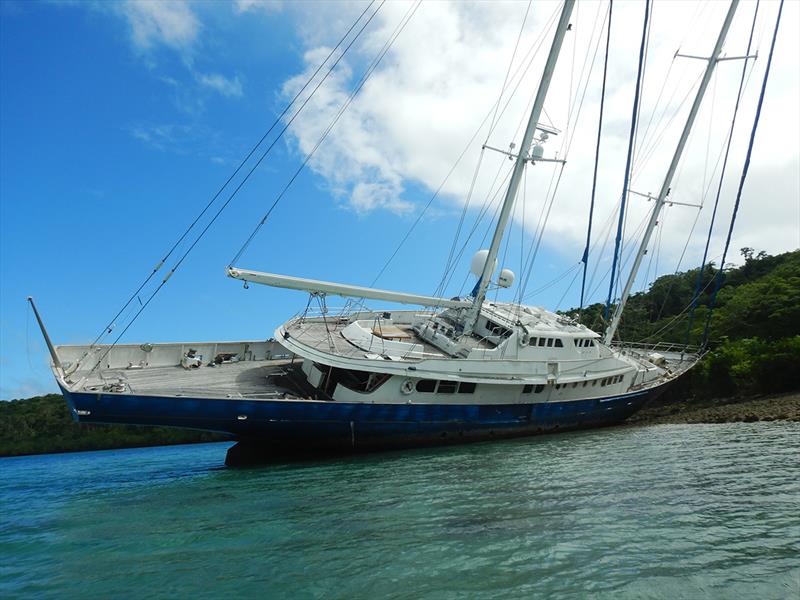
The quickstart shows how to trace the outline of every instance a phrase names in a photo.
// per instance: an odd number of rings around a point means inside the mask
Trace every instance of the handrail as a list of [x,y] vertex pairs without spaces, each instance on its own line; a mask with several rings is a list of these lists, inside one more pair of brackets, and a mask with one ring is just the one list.
[[649,344],[637,342],[631,342],[615,341],[610,344],[611,347],[624,349],[628,348],[632,349],[653,351],[658,350],[665,352],[678,352],[690,354],[698,354],[701,350],[701,346],[669,342],[658,342]]

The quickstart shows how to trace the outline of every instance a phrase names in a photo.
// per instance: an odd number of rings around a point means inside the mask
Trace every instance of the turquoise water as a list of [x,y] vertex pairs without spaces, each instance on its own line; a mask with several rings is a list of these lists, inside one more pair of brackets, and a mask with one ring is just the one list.
[[0,598],[82,598],[257,597],[276,598],[800,598],[800,423],[754,423],[748,424],[629,427],[468,446],[279,465],[249,470],[224,469],[225,443],[0,459]]

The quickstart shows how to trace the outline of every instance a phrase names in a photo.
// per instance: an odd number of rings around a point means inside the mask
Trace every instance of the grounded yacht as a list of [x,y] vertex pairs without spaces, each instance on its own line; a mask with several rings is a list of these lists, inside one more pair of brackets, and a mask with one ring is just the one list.
[[[320,313],[306,311],[281,325],[268,340],[155,344],[53,345],[42,328],[51,353],[54,373],[76,419],[81,422],[155,425],[202,429],[230,434],[245,444],[291,451],[380,449],[453,443],[616,424],[628,417],[696,363],[700,353],[686,348],[663,346],[646,347],[614,342],[618,322],[669,190],[673,176],[738,3],[731,4],[678,145],[651,214],[632,269],[607,330],[602,336],[573,320],[536,306],[487,300],[489,285],[504,288],[513,286],[514,274],[504,268],[495,276],[500,246],[526,165],[544,161],[541,143],[547,130],[538,121],[575,0],[565,1],[519,152],[511,157],[515,162],[489,250],[480,250],[471,261],[477,283],[469,297],[443,298],[278,275],[228,266],[227,276],[246,282],[303,291],[319,301]],[[404,310],[353,309],[335,314],[325,306],[327,296],[375,300],[424,308]]]

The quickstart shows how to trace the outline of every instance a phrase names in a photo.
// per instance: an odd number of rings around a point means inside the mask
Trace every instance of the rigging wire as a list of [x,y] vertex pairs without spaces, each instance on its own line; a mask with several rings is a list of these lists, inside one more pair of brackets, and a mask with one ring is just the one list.
[[[455,259],[449,263],[444,271],[440,282],[434,295],[440,296],[449,285],[455,275],[454,266],[461,259],[468,243],[490,206],[489,202],[494,200],[501,190],[499,187],[493,195],[491,192],[501,172],[505,161],[501,161],[500,166],[477,219]],[[552,15],[544,31],[535,43],[536,47],[522,75],[524,77],[532,64],[536,55],[541,48],[550,30],[555,25],[558,9]],[[536,90],[534,89],[526,106],[526,110],[522,112],[513,139],[519,135],[524,125],[535,98]],[[489,223],[480,244],[481,246],[486,239],[492,223],[497,216],[502,202],[496,206],[492,219]],[[510,104],[511,99],[516,93],[523,80],[521,77],[501,113],[501,117]],[[459,296],[463,293],[464,287],[469,277],[467,272],[459,290]],[[453,248],[457,245],[460,232],[460,227],[453,241]],[[503,184],[510,175],[510,170],[509,175],[503,180]],[[466,206],[462,214],[466,214]]]
[[639,108],[639,103],[645,48],[647,38],[648,24],[650,9],[650,0],[645,0],[645,9],[641,43],[639,55],[639,62],[632,114],[628,149],[620,209],[611,273],[611,278],[605,310],[604,319],[608,320],[612,296],[614,292],[614,279],[621,246],[623,225],[625,220],[625,203],[629,182],[635,131]]
[[725,266],[725,260],[729,248],[745,182],[748,174],[756,134],[759,122],[776,42],[784,1],[781,0],[779,7],[767,62],[751,133],[745,160],[738,188],[724,249],[720,266],[714,279],[715,284],[712,294],[707,317],[704,329],[702,345],[706,345],[708,341],[709,331],[712,317]]
[[238,251],[229,264],[232,265],[238,261],[247,249],[274,210],[319,148],[330,132],[347,109],[391,46],[413,16],[422,1],[418,0],[407,12],[398,26],[379,52],[345,102],[340,108],[331,122],[323,132],[315,145],[311,150],[275,199],[268,210]]
[[515,59],[519,44],[521,40],[532,2],[532,0],[529,0],[522,23],[504,79],[498,99],[495,105],[494,114],[487,134],[485,143],[488,143],[490,137],[497,123],[496,119],[498,110],[507,84],[509,75]]
[[[261,156],[247,175],[234,190],[226,201],[217,211],[174,266],[152,293],[95,365],[92,370],[96,370],[117,343],[138,318],[188,256],[225,209],[254,171],[260,164],[277,141],[277,138]],[[391,37],[358,85],[323,136],[324,139],[349,105],[355,95],[359,91],[374,68],[383,57],[388,49],[416,11],[421,3],[420,0],[409,11]],[[302,169],[319,146],[322,140],[317,145],[298,170],[273,204],[270,211],[274,208]],[[359,34],[363,31],[375,16],[385,1],[383,0],[362,27]],[[349,49],[355,41],[357,35],[346,48]],[[344,53],[337,60],[335,64],[341,60]],[[281,133],[289,127],[287,123]],[[296,113],[289,122],[293,119],[300,113]],[[245,249],[244,246],[237,256]],[[314,90],[318,89],[320,82]]]
[[[645,343],[657,337],[678,323],[679,319],[690,309],[692,303],[689,303],[677,314],[663,326],[656,331],[641,339],[639,343]],[[702,288],[701,293],[710,287],[711,283],[713,283],[713,278]]]
[[[627,249],[627,254],[622,254],[620,264],[620,268],[624,269],[635,252],[635,242],[640,241],[649,216],[645,214],[631,236],[632,242],[631,247]],[[587,297],[594,297],[599,291],[607,277],[611,272],[611,266],[604,273],[595,287],[593,287]],[[600,259],[599,259],[595,270],[599,267]]]
[[[457,167],[472,145],[494,110],[494,104],[488,112],[470,139],[465,145],[461,153],[431,197],[382,267],[370,285],[374,285],[390,265],[418,225],[425,214],[446,184]],[[502,117],[509,105],[512,98],[516,93],[530,67],[543,44],[547,34],[555,23],[559,12],[557,8],[551,15],[540,36],[532,44],[516,71],[512,76],[512,81],[520,76],[510,96],[500,113],[498,119]],[[453,247],[455,247],[460,233],[460,229],[453,241]],[[528,65],[523,69],[526,60]],[[448,274],[446,269],[443,278]],[[466,214],[466,210],[462,210],[462,214]]]
[[655,153],[657,149],[662,146],[661,141],[672,124],[679,114],[681,110],[688,100],[693,95],[703,76],[702,72],[696,76],[695,82],[687,90],[683,98],[661,130],[658,129],[667,111],[668,105],[665,108],[654,130],[655,135],[650,142],[639,154],[633,168],[634,173],[633,182],[635,183],[639,173],[643,172],[644,168]]
[[[449,285],[455,275],[454,266],[462,257],[467,245],[478,228],[483,218],[502,190],[505,183],[510,177],[513,167],[504,158],[500,159],[499,166],[479,214],[464,243],[454,259],[443,273],[441,281],[434,294],[436,296],[442,295]],[[514,136],[514,140],[519,135],[525,121],[525,117],[534,101],[536,91],[534,90],[518,123]],[[492,224],[497,217],[503,202],[497,202],[491,219],[488,224],[480,243],[481,247],[487,238]],[[499,184],[496,190],[492,192],[505,165],[509,166],[507,174]],[[469,276],[467,272],[457,295],[461,296]],[[511,98],[516,92],[522,80],[521,78],[504,108],[504,112],[510,103]],[[458,234],[453,242],[453,248],[458,243]],[[542,37],[537,52],[544,40],[545,32]],[[528,66],[532,64],[535,53]],[[466,208],[462,213],[466,213]]]
[[[451,245],[447,260],[445,266],[444,273],[448,272],[451,267],[453,256],[474,191],[485,153],[486,146],[498,122],[497,115],[503,96],[505,92],[509,77],[523,33],[532,2],[532,0],[529,0],[523,20],[501,88],[499,96],[494,106],[494,113],[475,169],[456,230],[454,241]],[[435,295],[439,295],[438,287]],[[508,98],[510,103],[511,97]]]
[[[744,86],[746,74],[748,70],[748,58],[745,58],[728,136],[723,163],[709,227],[703,255],[692,298],[684,344],[688,344],[696,308],[700,293],[700,288],[707,261],[708,253],[716,217],[730,151],[734,130]],[[757,0],[755,8],[745,56],[749,56],[751,49],[759,8],[759,0]]]
[[581,290],[578,319],[580,322],[581,312],[583,309],[585,297],[586,274],[587,272],[589,252],[591,241],[592,224],[595,204],[600,148],[603,120],[605,95],[606,89],[612,18],[613,0],[609,0],[608,15],[608,21],[604,62],[600,103],[600,109],[592,184],[586,244],[581,261],[584,265],[583,270]]
[[[483,246],[491,229],[491,225],[497,218],[502,206],[502,202],[496,201],[504,186],[511,176],[513,171],[513,165],[509,164],[506,175],[503,177],[493,195],[487,198],[481,211],[477,219],[459,252],[456,260],[460,260],[470,240],[477,230],[482,220],[488,213],[491,206],[494,205],[494,211],[490,219],[487,223],[483,236],[478,246]],[[465,275],[459,290],[458,296],[462,296],[469,277],[469,271]],[[447,289],[456,273],[455,269],[452,269],[447,279],[444,289]]]
[[575,270],[579,268],[582,263],[581,262],[577,262],[568,269],[560,274],[555,278],[546,283],[542,286],[532,291],[527,293],[523,300],[533,297],[552,287],[571,274]]
[[[367,7],[359,15],[339,41],[282,111],[275,119],[268,129],[252,147],[233,172],[213,196],[179,238],[173,244],[161,260],[155,266],[149,274],[89,346],[89,349],[79,361],[84,359],[102,337],[111,333],[117,320],[166,262],[219,197],[287,113],[297,100],[319,73],[324,66],[342,45],[376,0],[371,0]],[[335,62],[325,77],[336,67]],[[342,53],[338,60],[347,52],[348,46]],[[356,35],[353,41],[360,35],[363,28]],[[299,114],[303,107],[301,107],[295,115]]]
[[[582,93],[580,83],[583,79],[590,53],[589,51],[584,59],[579,79],[579,84],[575,95],[568,108],[568,114],[572,115],[574,104],[578,104],[575,116],[574,126],[565,137],[561,149],[565,161],[561,165],[561,169],[553,171],[543,207],[538,226],[534,233],[529,253],[529,258],[523,268],[524,273],[522,281],[517,293],[518,303],[523,298],[532,274],[533,266],[537,257],[553,205],[558,192],[566,161],[573,143],[584,102],[602,38],[602,30],[605,24],[606,15],[598,30],[600,7],[599,4],[588,48],[591,49],[591,42],[594,38],[594,32],[598,31],[598,35],[585,81],[582,87]],[[552,186],[555,178],[555,187]],[[549,203],[546,199],[550,196]],[[577,100],[580,93],[580,101]],[[552,196],[549,195],[552,188]]]

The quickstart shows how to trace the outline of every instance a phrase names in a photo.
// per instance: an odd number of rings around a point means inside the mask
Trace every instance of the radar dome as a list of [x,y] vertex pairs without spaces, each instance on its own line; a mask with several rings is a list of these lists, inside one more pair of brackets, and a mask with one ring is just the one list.
[[498,285],[503,288],[508,288],[512,286],[515,278],[514,272],[509,269],[505,268],[501,270],[498,279]]
[[[471,261],[470,271],[477,277],[481,277],[489,252],[487,249],[483,249],[476,252]],[[497,265],[497,260],[495,259],[493,267],[490,271],[493,273]]]

